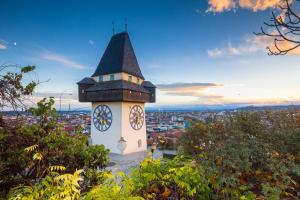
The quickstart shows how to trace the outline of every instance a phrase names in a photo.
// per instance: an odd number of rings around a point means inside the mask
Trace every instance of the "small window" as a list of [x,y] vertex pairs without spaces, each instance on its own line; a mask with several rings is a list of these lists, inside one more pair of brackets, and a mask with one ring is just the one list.
[[132,80],[132,76],[128,76],[128,81],[131,82]]
[[140,83],[140,79],[138,77],[137,79],[137,83],[139,84]]
[[82,91],[83,94],[85,92],[83,88]]
[[113,74],[111,76],[110,74],[110,79],[111,81],[115,80],[115,78]]
[[103,76],[101,76],[103,75],[99,76],[99,82],[102,82],[103,80]]

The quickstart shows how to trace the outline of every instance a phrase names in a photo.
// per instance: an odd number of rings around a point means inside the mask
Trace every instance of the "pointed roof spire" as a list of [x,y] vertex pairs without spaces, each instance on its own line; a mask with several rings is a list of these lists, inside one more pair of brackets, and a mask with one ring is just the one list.
[[127,22],[127,18],[125,18],[125,25],[124,23],[125,28],[125,32],[127,32],[128,26]]
[[115,35],[115,26],[113,21],[112,24],[112,35]]
[[125,72],[134,76],[144,79],[137,61],[131,42],[129,36],[127,32],[123,32],[113,35],[101,59],[95,72],[92,76],[106,75],[108,74]]

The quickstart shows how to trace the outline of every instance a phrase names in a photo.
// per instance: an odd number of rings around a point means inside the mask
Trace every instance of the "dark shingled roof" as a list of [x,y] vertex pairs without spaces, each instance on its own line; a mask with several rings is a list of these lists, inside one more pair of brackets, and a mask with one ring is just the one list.
[[83,79],[80,81],[76,83],[79,84],[83,84],[92,85],[96,83],[96,81],[92,78],[87,78],[87,77]]
[[140,85],[130,82],[122,80],[114,80],[116,81],[99,82],[85,90],[88,92],[100,91],[111,90],[117,90],[121,89],[134,91],[146,93],[149,93],[149,91],[144,88]]
[[156,88],[156,86],[149,81],[143,81],[142,86],[145,87],[152,88]]
[[95,72],[92,76],[107,75],[107,74],[125,72],[127,73],[138,77],[144,79],[137,61],[129,36],[127,32],[120,32],[122,33],[115,34],[111,39],[105,51]]

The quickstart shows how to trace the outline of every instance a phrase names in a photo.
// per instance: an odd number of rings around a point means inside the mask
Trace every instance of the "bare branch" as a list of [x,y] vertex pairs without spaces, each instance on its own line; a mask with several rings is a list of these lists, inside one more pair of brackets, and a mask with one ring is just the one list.
[[[269,22],[264,22],[264,27],[267,27],[267,32],[262,26],[259,33],[254,33],[255,35],[260,36],[264,36],[274,38],[273,43],[268,45],[266,49],[269,51],[268,55],[285,55],[294,50],[300,47],[300,16],[292,9],[296,6],[292,6],[290,0],[285,0],[285,5],[278,5],[277,8],[272,11],[271,16]],[[278,11],[278,9],[281,14],[279,16],[274,13]],[[293,3],[298,3],[300,0],[294,0]]]

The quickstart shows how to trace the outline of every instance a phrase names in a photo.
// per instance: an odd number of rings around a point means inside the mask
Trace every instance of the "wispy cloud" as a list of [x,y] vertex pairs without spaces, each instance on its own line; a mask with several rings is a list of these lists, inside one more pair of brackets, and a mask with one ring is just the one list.
[[88,41],[90,45],[94,45],[94,41],[92,40],[90,40]]
[[184,83],[180,82],[178,83],[162,84],[158,84],[157,86],[160,90],[164,91],[183,90],[202,90],[211,87],[223,86],[223,84],[211,83]]
[[[221,12],[230,10],[234,10],[240,8],[250,9],[251,10],[255,12],[258,11],[265,10],[269,8],[273,8],[279,5],[283,5],[285,2],[285,0],[209,0],[208,2],[209,6],[207,10],[207,12]],[[294,0],[290,0],[291,2]]]
[[214,49],[211,49],[207,51],[209,57],[215,57],[234,56],[238,56],[247,54],[256,53],[260,51],[262,52],[265,48],[264,46],[263,48],[263,43],[257,39],[257,36],[251,36],[243,41],[239,44],[235,46],[233,46],[231,42],[228,42],[226,47],[218,47]]
[[0,43],[0,50],[4,50],[7,49],[7,46],[3,44]]
[[4,50],[8,48],[8,42],[7,42],[4,40],[0,39],[0,50]]
[[227,46],[222,48],[217,48],[209,50],[207,52],[210,57],[214,57],[231,56],[235,56],[245,54],[243,53],[256,52],[257,50],[257,48],[254,49],[252,45],[246,44],[248,46],[240,45],[237,47],[233,47],[231,43],[232,42],[228,42]]
[[[294,48],[297,45],[286,40],[282,40],[279,38],[277,38],[266,36],[256,36],[254,42],[258,45],[264,47],[268,47],[271,51],[276,52],[280,51],[277,49],[279,49],[283,51],[290,49],[294,50],[292,50],[288,52],[288,55],[299,56],[300,54],[300,49],[298,48],[294,49],[292,48]],[[297,35],[293,36],[295,37],[291,37],[291,39],[298,40],[300,39],[300,37]],[[272,35],[276,35],[278,33],[274,30],[272,31],[270,31]],[[275,44],[275,40],[277,39],[276,43],[276,47]]]
[[56,62],[61,64],[69,68],[81,70],[86,69],[86,67],[85,66],[74,61],[69,58],[65,57],[65,56],[54,53],[49,51],[45,51],[45,52],[41,54],[41,58],[47,60]]
[[[223,47],[218,47],[207,51],[208,56],[214,58],[219,57],[223,57],[240,56],[258,53],[265,53],[267,52],[266,47],[269,47],[271,50],[276,51],[276,49],[274,43],[274,38],[267,36],[266,36],[247,35],[241,42],[233,46],[231,42],[227,42],[227,46]],[[287,41],[277,41],[277,45],[283,50],[292,48],[294,44],[292,44]],[[300,49],[297,48],[289,52],[289,55],[300,55]]]
[[167,95],[175,96],[188,97],[194,97],[198,99],[199,100],[203,100],[206,102],[213,102],[217,100],[221,99],[224,97],[222,95],[214,94],[210,94],[206,91],[210,88],[222,87],[223,85],[224,84],[212,83],[172,83],[170,84],[158,84],[157,86],[159,90],[164,92]]

